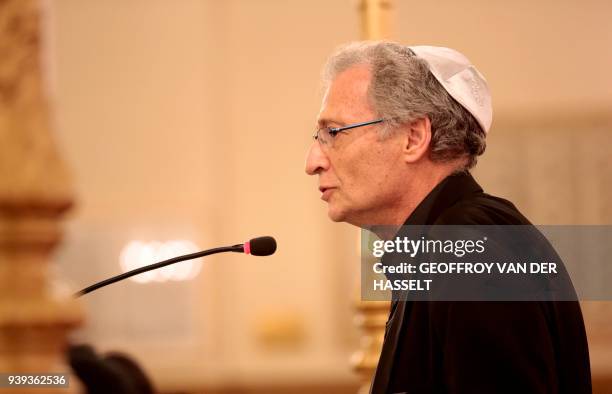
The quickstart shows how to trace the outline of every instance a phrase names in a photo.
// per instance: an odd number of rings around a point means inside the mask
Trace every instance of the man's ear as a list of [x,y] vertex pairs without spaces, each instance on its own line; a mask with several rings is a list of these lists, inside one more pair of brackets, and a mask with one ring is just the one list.
[[405,134],[403,154],[404,160],[408,163],[414,163],[427,156],[431,138],[431,123],[428,117],[426,116],[412,122],[406,126],[406,134]]

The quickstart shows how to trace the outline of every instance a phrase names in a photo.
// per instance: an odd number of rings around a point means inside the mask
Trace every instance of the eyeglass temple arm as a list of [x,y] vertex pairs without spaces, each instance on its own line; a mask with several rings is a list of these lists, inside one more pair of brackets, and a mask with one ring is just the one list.
[[346,126],[334,128],[330,128],[329,130],[333,132],[339,132],[355,128],[383,122],[386,120],[381,118],[376,120],[357,123]]

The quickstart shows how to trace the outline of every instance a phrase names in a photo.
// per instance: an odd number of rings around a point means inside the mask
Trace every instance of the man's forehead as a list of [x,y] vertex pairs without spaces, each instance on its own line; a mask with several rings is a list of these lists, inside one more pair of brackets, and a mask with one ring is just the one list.
[[334,80],[344,80],[342,79],[355,80],[362,79],[367,81],[371,78],[372,69],[371,65],[364,63],[359,63],[361,64],[356,64],[348,67],[337,74]]
[[367,95],[371,77],[371,71],[370,66],[363,64],[352,66],[338,74],[331,82],[324,95],[320,112],[318,118],[318,123],[323,124],[353,120],[355,113],[371,112],[371,110]]

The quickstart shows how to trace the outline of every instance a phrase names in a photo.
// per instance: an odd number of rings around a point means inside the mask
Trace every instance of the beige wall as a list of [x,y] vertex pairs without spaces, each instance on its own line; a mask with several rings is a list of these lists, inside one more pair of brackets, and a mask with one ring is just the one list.
[[[171,1],[97,1],[59,0],[52,2],[55,70],[55,103],[62,147],[75,173],[79,205],[72,217],[64,249],[59,256],[63,274],[77,287],[118,272],[117,255],[122,244],[133,238],[156,239],[185,236],[194,239],[202,248],[235,243],[259,234],[276,235],[280,248],[275,256],[258,260],[236,255],[209,258],[197,280],[183,286],[121,284],[86,298],[90,324],[77,336],[102,348],[122,348],[139,358],[162,387],[289,381],[351,381],[347,357],[357,345],[350,312],[357,276],[357,232],[348,226],[329,223],[316,189],[316,181],[303,175],[303,164],[319,102],[318,73],[325,58],[337,44],[358,38],[358,19],[354,1],[191,0]],[[601,179],[610,179],[609,152],[612,52],[612,32],[606,19],[612,12],[610,2],[491,2],[487,1],[397,2],[395,37],[405,43],[447,45],[462,50],[479,66],[492,85],[496,115],[490,143],[491,157],[483,159],[479,174],[489,188],[517,201],[535,221],[548,220],[546,195],[566,186],[563,175],[542,186],[557,161],[579,160],[592,152],[554,144],[556,129],[572,136],[584,130],[600,139],[598,154],[607,165]],[[559,204],[572,213],[591,198],[584,194],[581,201],[561,198]],[[544,131],[532,153],[528,151],[529,131]],[[611,222],[594,210],[586,221]],[[580,221],[579,215],[557,217],[557,223]],[[593,193],[609,197],[610,190],[594,187]],[[538,146],[548,150],[550,159],[542,161]],[[532,174],[526,187],[519,168]]]
[[491,86],[496,114],[506,117],[520,117],[527,116],[539,118],[543,115],[555,117],[566,110],[572,113],[593,112],[608,112],[612,103],[612,87],[608,71],[612,66],[612,33],[608,21],[612,11],[612,3],[604,0],[574,1],[562,1],[546,0],[534,1],[520,0],[511,2],[476,0],[460,2],[444,0],[430,2],[398,1],[396,35],[400,40],[417,44],[434,43],[459,49],[475,63],[487,78]]

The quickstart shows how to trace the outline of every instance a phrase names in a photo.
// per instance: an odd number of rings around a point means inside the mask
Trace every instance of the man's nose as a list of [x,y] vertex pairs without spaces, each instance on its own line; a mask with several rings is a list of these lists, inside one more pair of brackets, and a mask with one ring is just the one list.
[[307,155],[306,160],[305,172],[309,175],[315,175],[329,168],[329,159],[325,153],[321,148],[319,141],[314,141],[311,146],[309,150]]

